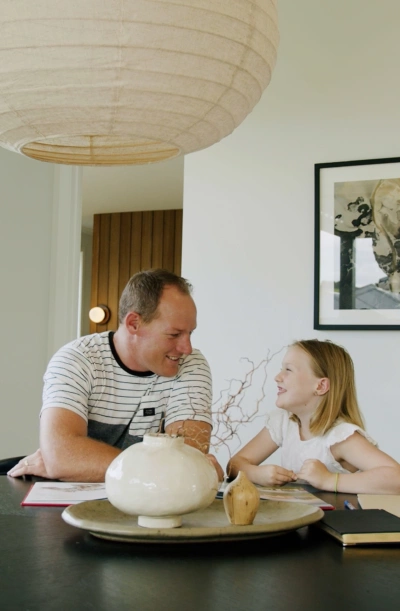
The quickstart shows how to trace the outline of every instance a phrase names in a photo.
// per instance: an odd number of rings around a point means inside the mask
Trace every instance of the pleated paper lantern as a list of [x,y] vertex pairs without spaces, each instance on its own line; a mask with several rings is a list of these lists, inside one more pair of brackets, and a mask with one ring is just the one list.
[[232,132],[254,107],[269,82],[276,59],[278,39],[276,0],[82,0],[0,0],[0,145],[38,160],[67,164],[88,165],[138,164],[156,162],[208,147]]

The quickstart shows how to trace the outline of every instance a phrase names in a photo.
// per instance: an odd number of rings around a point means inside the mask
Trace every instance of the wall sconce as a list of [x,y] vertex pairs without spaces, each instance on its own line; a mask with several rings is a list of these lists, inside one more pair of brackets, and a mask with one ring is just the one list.
[[89,317],[91,321],[97,324],[106,324],[110,318],[111,313],[107,305],[99,305],[92,308],[89,312]]

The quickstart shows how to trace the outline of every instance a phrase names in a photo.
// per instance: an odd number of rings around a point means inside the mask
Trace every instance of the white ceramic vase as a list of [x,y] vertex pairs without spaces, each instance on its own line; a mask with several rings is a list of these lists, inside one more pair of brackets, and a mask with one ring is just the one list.
[[143,442],[132,445],[115,458],[108,468],[105,479],[107,496],[111,504],[126,514],[138,515],[138,525],[151,528],[170,528],[182,526],[182,515],[206,508],[214,499],[219,485],[216,471],[202,452],[184,443],[183,437],[173,437],[163,434],[149,434],[144,436]]

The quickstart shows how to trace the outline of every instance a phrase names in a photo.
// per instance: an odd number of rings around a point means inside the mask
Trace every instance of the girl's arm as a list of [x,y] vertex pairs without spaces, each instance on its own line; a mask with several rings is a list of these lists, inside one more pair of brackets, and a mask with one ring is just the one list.
[[253,483],[261,485],[282,485],[288,482],[296,480],[296,476],[293,472],[276,465],[260,465],[262,462],[277,450],[279,446],[272,440],[268,429],[263,428],[256,436],[237,453],[231,458],[227,466],[227,474],[229,478],[236,477],[239,471],[243,471]]
[[[345,440],[336,444],[331,447],[332,454],[337,462],[348,463],[347,469],[349,464],[360,471],[347,474],[339,474],[337,485],[337,492],[384,494],[400,494],[400,464],[370,443],[364,436],[356,432]],[[304,479],[314,486],[324,490],[335,490],[336,475],[328,471],[324,465],[318,461],[311,460],[304,463],[298,477]]]

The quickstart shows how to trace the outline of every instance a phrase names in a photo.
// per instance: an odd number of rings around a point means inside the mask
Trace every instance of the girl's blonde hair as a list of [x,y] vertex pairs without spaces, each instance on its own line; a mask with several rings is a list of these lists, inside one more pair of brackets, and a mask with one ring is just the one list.
[[317,378],[329,378],[330,387],[327,393],[323,396],[319,406],[310,421],[310,432],[316,435],[321,435],[327,432],[335,423],[338,418],[356,425],[364,429],[364,422],[359,408],[356,394],[354,370],[353,362],[349,354],[344,348],[329,341],[303,340],[294,342],[291,346],[297,346],[306,352],[310,358],[312,369]]

